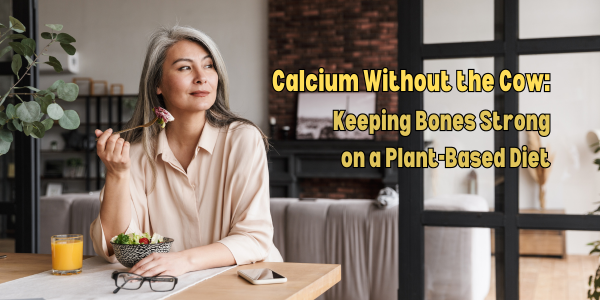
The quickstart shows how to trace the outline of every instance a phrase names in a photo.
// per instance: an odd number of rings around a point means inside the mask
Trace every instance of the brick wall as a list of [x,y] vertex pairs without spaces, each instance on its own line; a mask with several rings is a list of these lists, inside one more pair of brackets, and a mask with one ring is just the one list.
[[[360,1],[354,0],[316,0],[282,1],[269,0],[269,82],[274,71],[280,69],[286,73],[298,73],[298,69],[303,69],[308,73],[318,73],[318,68],[323,67],[326,73],[356,73],[360,79],[359,88],[364,91],[363,69],[381,69],[385,67],[392,70],[397,70],[397,1],[387,0]],[[276,92],[271,88],[269,94],[269,115],[277,118],[277,129],[285,125],[290,126],[292,139],[295,135],[297,106],[297,93],[284,91]],[[375,190],[370,188],[339,191],[330,191],[331,186],[345,186],[350,180],[314,180],[302,188],[301,194],[305,197],[322,197],[316,195],[330,195],[329,198],[374,198],[377,194]],[[378,92],[377,97],[376,111],[380,112],[383,107],[390,113],[397,113],[397,94],[389,92]],[[397,140],[398,134],[393,132],[376,132],[375,139],[380,141]],[[281,139],[281,132],[278,130],[275,139]]]

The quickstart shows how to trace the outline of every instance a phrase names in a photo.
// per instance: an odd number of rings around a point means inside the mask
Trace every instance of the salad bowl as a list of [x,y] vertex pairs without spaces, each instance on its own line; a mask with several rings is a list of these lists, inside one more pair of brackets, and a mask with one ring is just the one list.
[[146,244],[140,243],[125,244],[119,243],[118,239],[111,240],[111,244],[113,247],[116,258],[122,265],[128,268],[132,268],[137,263],[146,257],[153,253],[168,253],[174,240],[167,237],[162,237],[160,242]]

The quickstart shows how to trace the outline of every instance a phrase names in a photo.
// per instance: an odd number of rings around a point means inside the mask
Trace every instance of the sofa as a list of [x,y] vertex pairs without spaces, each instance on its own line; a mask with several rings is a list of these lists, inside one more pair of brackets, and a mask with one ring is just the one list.
[[[323,300],[344,299],[351,300],[384,299],[397,299],[398,279],[398,208],[378,209],[372,200],[356,199],[337,200],[325,199],[302,200],[287,198],[271,198],[271,211],[274,227],[274,243],[286,262],[342,264],[342,280],[317,299]],[[491,269],[490,230],[483,228],[471,228],[425,227],[425,295],[427,300],[442,299],[446,300],[461,299],[483,300],[489,291]],[[41,238],[40,253],[50,253],[50,237],[55,234],[74,233],[84,234],[84,255],[95,255],[89,235],[89,226],[99,213],[98,193],[85,194],[68,194],[56,197],[42,197],[40,204]],[[425,209],[479,211],[487,211],[487,203],[479,196],[459,195],[425,200]]]

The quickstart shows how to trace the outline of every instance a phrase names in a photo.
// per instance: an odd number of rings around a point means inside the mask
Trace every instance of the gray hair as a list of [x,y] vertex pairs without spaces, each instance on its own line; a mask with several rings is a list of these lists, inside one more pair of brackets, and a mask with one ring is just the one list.
[[[132,117],[125,127],[130,128],[147,123],[155,118],[153,108],[159,106],[165,108],[165,104],[162,95],[157,95],[156,91],[161,82],[162,76],[162,66],[165,60],[168,49],[176,43],[183,40],[187,40],[197,43],[206,49],[213,60],[215,69],[218,75],[218,82],[216,100],[212,107],[206,111],[206,120],[213,126],[220,128],[225,127],[236,121],[251,125],[259,130],[266,148],[269,147],[268,140],[260,128],[248,120],[235,115],[229,108],[229,81],[224,61],[215,43],[208,35],[194,28],[176,25],[170,28],[160,28],[152,34],[148,47],[140,80],[138,100]],[[145,128],[141,128],[127,132],[122,137],[131,143],[142,142],[145,154],[151,164],[154,181],[157,181],[156,164],[154,158],[156,154],[158,137],[161,129],[157,126],[152,126]]]

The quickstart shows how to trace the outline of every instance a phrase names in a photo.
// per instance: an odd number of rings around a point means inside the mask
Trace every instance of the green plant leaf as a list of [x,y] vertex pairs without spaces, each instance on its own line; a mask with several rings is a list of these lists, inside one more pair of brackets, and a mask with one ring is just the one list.
[[59,124],[62,128],[71,130],[76,129],[79,127],[80,123],[80,119],[76,111],[72,110],[65,110],[64,113],[63,117],[59,119]]
[[65,84],[66,83],[62,80],[58,80],[56,81],[47,89],[53,92],[57,91],[59,87]]
[[11,131],[5,128],[1,128],[3,129],[0,129],[0,139],[6,142],[10,142],[9,143],[13,141],[13,136]]
[[27,122],[23,122],[23,131],[26,136],[30,136],[31,132],[32,132],[33,128],[32,124]]
[[4,56],[4,55],[12,50],[12,47],[11,46],[7,46],[1,50],[0,51],[0,57]]
[[20,101],[24,102],[22,98],[17,94],[14,94],[14,96],[18,98]]
[[58,104],[54,103],[53,103],[47,106],[47,113],[49,117],[55,120],[59,120],[64,115],[64,111],[63,110]]
[[47,108],[51,103],[52,105],[53,101],[52,97],[49,94],[42,97],[38,97],[36,100],[36,102],[40,105],[42,113],[47,114]]
[[8,28],[6,26],[0,23],[0,28]]
[[73,37],[66,33],[61,33],[57,35],[56,41],[62,43],[70,44],[71,43],[76,42],[76,41]]
[[7,117],[5,112],[0,112],[0,126],[6,124],[8,120],[8,117]]
[[43,138],[44,135],[46,130],[45,127],[45,125],[41,122],[37,121],[32,123],[33,129],[31,133],[31,135],[35,138]]
[[28,66],[33,64],[33,60],[28,56],[24,56],[28,62]]
[[41,107],[40,106],[37,102],[33,101],[22,103],[24,104],[17,108],[16,113],[18,118],[25,122],[29,122],[30,123],[36,121],[38,121],[37,117],[38,117],[41,111]]
[[40,90],[34,87],[30,86],[24,86],[24,88],[27,88],[33,91],[37,92],[41,91]]
[[46,131],[50,130],[52,127],[54,123],[54,120],[50,119],[52,118],[48,118],[46,119],[41,122],[45,127]]
[[56,39],[57,35],[56,33],[52,33],[51,36],[52,34],[52,39]]
[[15,105],[15,117],[16,115],[16,110],[18,110],[18,108],[24,103],[17,103],[19,104]]
[[62,66],[60,62],[55,57],[51,56],[49,56],[49,61],[45,63],[52,66],[55,70],[57,72],[62,72]]
[[20,55],[19,54],[15,54],[12,59],[11,68],[14,74],[18,76],[18,73],[20,69],[22,66],[22,60]]
[[26,31],[26,29],[24,25],[18,20],[15,18],[11,16],[9,16],[9,24],[13,31],[18,32],[16,33],[21,33],[25,31]]
[[11,144],[12,143],[1,140],[0,141],[0,155],[6,154],[10,149],[10,146]]
[[11,121],[6,124],[6,128],[13,132],[17,130],[14,125],[12,121]]
[[47,39],[52,39],[52,37],[51,33],[47,32],[42,32],[41,35],[42,38]]
[[59,24],[46,24],[44,25],[56,31],[61,31],[63,29],[63,25]]
[[13,119],[16,115],[15,110],[16,112],[15,106],[11,103],[12,104],[8,104],[6,110],[6,114],[8,119]]
[[27,36],[20,34],[12,34],[7,38],[12,39],[27,39]]
[[0,112],[3,112],[5,109],[6,108],[2,105],[0,105]]
[[34,53],[36,48],[36,44],[34,40],[29,38],[22,40],[21,43],[24,47],[25,48],[30,50],[30,52],[28,52],[26,51],[27,56],[32,56]]
[[6,98],[10,92],[10,89],[9,91],[5,93],[2,97],[1,99],[0,97],[0,106],[3,102],[4,104],[4,102]]
[[1,128],[0,131],[0,140],[2,140],[9,143],[13,141],[13,137],[12,133],[9,129],[5,128]]
[[59,98],[69,102],[75,101],[77,98],[79,91],[79,86],[74,83],[66,83],[62,85],[57,89],[57,94]]
[[13,125],[16,129],[17,130],[22,132],[23,130],[22,126],[20,122],[21,121],[17,119],[13,119],[12,122]]
[[76,48],[70,44],[60,43],[60,46],[64,49],[66,53],[70,55],[74,55],[76,52]]
[[25,55],[25,49],[23,45],[21,43],[17,42],[9,42],[9,44],[17,54],[24,55]]

